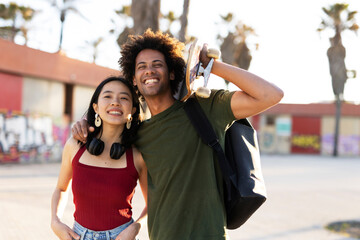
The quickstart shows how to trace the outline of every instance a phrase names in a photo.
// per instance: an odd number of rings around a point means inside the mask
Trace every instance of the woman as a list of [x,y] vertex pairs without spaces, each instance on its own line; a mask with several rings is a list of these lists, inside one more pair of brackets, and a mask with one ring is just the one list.
[[[104,80],[96,89],[92,97],[87,113],[87,122],[96,130],[88,135],[86,144],[82,144],[72,138],[68,140],[64,147],[60,172],[57,185],[52,197],[51,212],[51,226],[53,231],[61,240],[82,239],[86,240],[99,239],[133,240],[140,230],[141,224],[147,213],[147,204],[135,223],[132,218],[131,203],[137,181],[139,181],[145,201],[147,203],[147,169],[140,152],[132,146],[139,124],[139,103],[133,88],[124,78],[111,77]],[[75,220],[73,230],[61,222],[59,207],[68,200],[63,198],[71,180],[75,207],[74,216]]]

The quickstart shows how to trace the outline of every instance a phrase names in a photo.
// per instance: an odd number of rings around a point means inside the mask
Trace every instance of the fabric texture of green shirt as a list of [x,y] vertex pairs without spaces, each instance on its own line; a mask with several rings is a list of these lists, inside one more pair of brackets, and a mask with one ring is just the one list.
[[[223,191],[221,174],[216,155],[210,147],[203,143],[183,109],[184,102],[176,101],[170,108],[154,116],[143,123],[138,133],[139,138],[135,144],[141,152],[148,168],[148,229],[151,240],[215,240],[226,239],[226,218],[224,212],[223,200],[219,192]],[[206,99],[198,98],[199,102],[214,128],[222,146],[224,146],[225,129],[236,119],[231,110],[230,101],[233,93],[225,90],[213,90],[210,97]]]

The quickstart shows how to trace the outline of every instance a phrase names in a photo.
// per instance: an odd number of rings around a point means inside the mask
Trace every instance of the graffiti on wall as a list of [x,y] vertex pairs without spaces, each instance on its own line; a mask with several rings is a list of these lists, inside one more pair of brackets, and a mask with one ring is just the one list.
[[316,135],[293,135],[291,138],[292,147],[293,146],[299,148],[310,149],[314,149],[312,150],[319,151],[320,149],[320,136]]
[[[358,135],[340,135],[339,137],[338,146],[338,150],[339,154],[353,156],[360,155],[360,136]],[[331,155],[333,152],[334,139],[334,135],[332,134],[324,134],[322,137],[322,147],[323,153]]]
[[0,163],[9,162],[38,162],[57,161],[61,159],[61,155],[64,139],[67,139],[69,135],[69,128],[67,127],[56,126],[49,116],[30,116],[8,113],[4,114],[0,114]]

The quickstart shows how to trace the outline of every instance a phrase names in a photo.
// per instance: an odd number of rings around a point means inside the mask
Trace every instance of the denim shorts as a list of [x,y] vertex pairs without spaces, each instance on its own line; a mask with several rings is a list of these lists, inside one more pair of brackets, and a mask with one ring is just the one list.
[[121,232],[132,223],[134,222],[132,218],[129,222],[122,225],[113,229],[104,231],[95,231],[85,228],[75,221],[74,224],[73,230],[79,235],[80,235],[80,240],[115,240],[115,239],[120,233]]

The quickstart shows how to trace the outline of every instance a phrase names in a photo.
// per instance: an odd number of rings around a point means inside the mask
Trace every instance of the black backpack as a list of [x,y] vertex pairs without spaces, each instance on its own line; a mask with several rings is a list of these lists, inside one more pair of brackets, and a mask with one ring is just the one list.
[[219,142],[215,132],[197,100],[195,97],[191,97],[185,102],[184,109],[199,135],[206,144],[213,148],[217,155],[222,173],[224,182],[224,201],[226,210],[227,224],[227,229],[234,229],[238,228],[246,222],[252,215],[266,200],[266,191],[260,164],[260,155],[256,132],[247,119],[241,119],[233,122],[232,126],[226,131],[225,140],[225,154]]

